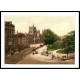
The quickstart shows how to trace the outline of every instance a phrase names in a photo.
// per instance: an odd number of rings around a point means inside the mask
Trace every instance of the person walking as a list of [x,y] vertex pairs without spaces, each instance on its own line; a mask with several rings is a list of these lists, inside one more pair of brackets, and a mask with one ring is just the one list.
[[54,55],[52,53],[51,59],[55,58],[54,57]]
[[33,56],[35,53],[35,49],[32,50]]

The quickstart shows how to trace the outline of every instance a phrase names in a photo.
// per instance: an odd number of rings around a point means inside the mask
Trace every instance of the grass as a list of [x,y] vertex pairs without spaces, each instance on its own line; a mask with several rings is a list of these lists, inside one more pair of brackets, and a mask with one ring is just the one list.
[[51,46],[52,47],[48,47],[48,51],[53,51],[57,49],[55,48]]
[[52,51],[56,49],[50,48],[48,48],[48,51]]
[[55,42],[51,45],[48,46],[48,50],[50,51],[62,48],[62,44],[61,41],[57,41]]
[[[57,53],[59,53],[66,54],[66,50],[64,49],[60,49],[62,50],[58,50]],[[74,53],[74,51],[70,51],[67,53]]]

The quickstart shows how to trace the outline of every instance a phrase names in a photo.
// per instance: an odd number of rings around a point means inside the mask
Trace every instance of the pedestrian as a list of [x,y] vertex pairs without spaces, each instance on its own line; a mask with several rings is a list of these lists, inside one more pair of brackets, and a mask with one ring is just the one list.
[[54,57],[53,53],[51,58],[53,59]]
[[31,50],[34,52],[32,52],[34,56],[35,52],[35,49]]

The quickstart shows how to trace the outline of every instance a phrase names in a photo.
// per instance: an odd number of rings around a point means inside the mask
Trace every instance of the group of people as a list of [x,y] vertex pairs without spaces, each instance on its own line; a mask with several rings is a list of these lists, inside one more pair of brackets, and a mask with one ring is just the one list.
[[33,55],[35,54],[39,54],[38,53],[34,48],[32,51]]
[[59,59],[61,57],[57,56],[59,55],[55,56],[53,53],[51,58],[53,58],[51,59],[55,58],[55,57]]

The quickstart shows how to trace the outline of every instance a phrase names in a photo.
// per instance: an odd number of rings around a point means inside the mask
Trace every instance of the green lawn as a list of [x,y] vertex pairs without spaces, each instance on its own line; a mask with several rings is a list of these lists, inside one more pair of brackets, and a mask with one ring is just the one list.
[[56,50],[52,47],[48,47],[48,51],[53,51]]
[[[61,53],[66,54],[66,50],[64,49],[60,49],[62,50],[58,50],[57,53],[60,53],[63,54]],[[69,53],[74,53],[74,51],[69,51]]]
[[62,48],[62,44],[61,41],[57,41],[52,44],[53,45],[48,46],[48,50],[50,51]]

